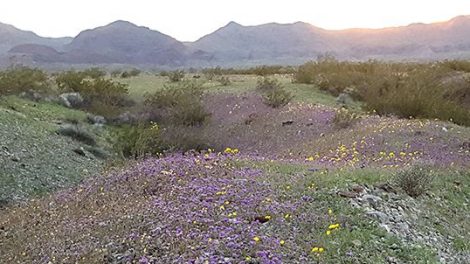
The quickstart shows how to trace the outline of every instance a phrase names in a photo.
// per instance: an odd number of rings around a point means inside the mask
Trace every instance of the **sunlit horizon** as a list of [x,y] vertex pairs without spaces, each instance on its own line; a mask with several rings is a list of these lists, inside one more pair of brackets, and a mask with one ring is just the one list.
[[142,0],[128,1],[124,0],[110,1],[94,1],[88,0],[67,2],[55,0],[36,1],[24,0],[7,1],[3,3],[0,12],[0,22],[12,25],[20,29],[34,32],[42,37],[73,37],[84,30],[106,25],[117,20],[125,20],[140,26],[144,26],[171,36],[181,41],[194,41],[233,21],[245,26],[257,25],[274,22],[279,23],[292,23],[300,21],[305,22],[317,27],[332,30],[338,30],[354,28],[366,28],[373,29],[391,27],[404,26],[415,23],[432,23],[446,21],[458,16],[470,14],[470,5],[467,0],[429,1],[418,0],[411,2],[403,0],[398,0],[393,2],[368,0],[354,1],[333,0],[326,2],[299,0],[293,0],[288,2],[256,1],[241,0],[237,1],[220,1],[202,0],[197,2],[178,0],[170,2],[160,3]]

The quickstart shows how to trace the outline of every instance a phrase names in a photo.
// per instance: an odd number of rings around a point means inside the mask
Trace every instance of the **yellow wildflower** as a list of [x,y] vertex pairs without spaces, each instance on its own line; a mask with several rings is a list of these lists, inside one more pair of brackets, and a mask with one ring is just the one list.
[[285,241],[284,240],[280,240],[280,244],[282,247],[285,243]]
[[244,259],[247,261],[251,261],[252,258],[249,256],[248,256]]
[[266,215],[264,218],[267,220],[270,220],[272,217],[270,215]]
[[333,212],[331,208],[328,209],[328,214],[331,215],[333,214]]
[[312,252],[318,252],[319,251],[319,247],[313,247],[311,251]]
[[253,237],[253,239],[255,242],[259,242],[261,240],[258,236],[254,236],[256,237]]
[[336,223],[338,224],[330,224],[328,228],[329,229],[331,230],[336,229],[340,227],[340,224]]
[[331,233],[330,229],[329,231],[328,229],[326,232],[326,235],[330,235]]
[[306,158],[306,161],[314,161],[314,157],[313,156],[309,156],[311,157]]

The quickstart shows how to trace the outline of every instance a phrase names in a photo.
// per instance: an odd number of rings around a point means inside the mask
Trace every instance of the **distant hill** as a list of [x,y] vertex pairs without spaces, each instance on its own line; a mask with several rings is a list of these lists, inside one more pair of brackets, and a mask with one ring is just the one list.
[[412,24],[407,26],[377,29],[326,30],[301,22],[290,24],[271,23],[255,26],[245,26],[232,22],[194,42],[183,43],[165,34],[124,21],[117,21],[105,26],[83,31],[72,40],[67,38],[59,39],[42,38],[31,32],[22,31],[8,25],[0,24],[0,57],[9,51],[8,56],[25,56],[34,62],[42,63],[83,64],[109,64],[114,63],[136,65],[164,65],[173,67],[188,66],[275,64],[292,64],[301,63],[326,53],[331,54],[341,59],[365,60],[369,58],[403,60],[458,58],[470,58],[470,16],[460,16],[445,22],[426,24]]
[[299,59],[313,58],[321,54],[330,53],[340,58],[347,59],[385,58],[398,59],[428,59],[465,56],[470,58],[470,16],[460,16],[446,22],[429,24],[412,24],[408,26],[379,29],[365,29],[325,30],[306,23],[299,22],[291,24],[277,24],[273,23],[256,26],[243,26],[232,22],[216,31],[203,37],[195,42],[187,44],[191,47],[203,50],[214,54],[215,58],[221,61],[232,60],[268,60],[277,61],[284,58]]
[[146,63],[168,65],[182,65],[186,59],[186,53],[188,48],[182,43],[171,37],[145,27],[139,27],[131,23],[124,21],[116,21],[106,26],[84,31],[79,34],[70,44],[65,47],[69,58],[72,62],[87,63],[118,63],[139,64]]
[[0,54],[7,52],[15,46],[23,44],[35,44],[46,45],[59,50],[66,44],[68,44],[73,38],[47,38],[41,37],[32,32],[28,31],[24,31],[17,28],[11,25],[0,23]]

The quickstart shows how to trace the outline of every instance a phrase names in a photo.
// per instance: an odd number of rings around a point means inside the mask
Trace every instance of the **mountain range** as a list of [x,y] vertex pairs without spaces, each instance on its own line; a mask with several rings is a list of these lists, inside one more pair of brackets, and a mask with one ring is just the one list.
[[417,23],[406,26],[377,29],[361,29],[327,30],[302,22],[287,24],[272,23],[254,26],[245,26],[233,22],[193,42],[181,42],[160,32],[124,21],[116,21],[108,25],[83,31],[73,38],[43,38],[32,32],[20,30],[10,25],[0,23],[0,64],[22,63],[44,65],[54,64],[59,65],[76,65],[117,64],[143,66],[164,66],[173,67],[196,66],[226,66],[268,64],[295,64],[314,59],[320,55],[328,53],[340,59],[363,60],[374,58],[379,59],[406,60],[428,60],[450,58],[470,58],[470,16],[459,16],[448,21],[428,24]]

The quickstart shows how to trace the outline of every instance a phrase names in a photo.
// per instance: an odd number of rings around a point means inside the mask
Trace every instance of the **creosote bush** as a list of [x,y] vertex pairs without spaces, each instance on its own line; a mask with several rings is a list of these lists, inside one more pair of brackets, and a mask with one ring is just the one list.
[[394,115],[404,118],[436,118],[453,122],[462,125],[470,125],[470,107],[465,105],[466,100],[461,98],[466,94],[465,81],[459,86],[445,81],[455,75],[456,71],[465,71],[467,63],[456,61],[448,61],[440,63],[403,63],[381,62],[373,60],[365,62],[357,62],[339,61],[329,55],[300,66],[294,76],[294,80],[299,83],[315,84],[318,88],[337,96],[350,87],[355,87],[351,97],[364,102],[363,107],[369,111],[375,111],[381,115]]
[[231,82],[229,78],[230,77],[223,76],[219,78],[218,81],[222,86],[227,86],[231,84]]
[[433,172],[429,167],[422,165],[415,165],[410,168],[405,169],[400,171],[395,175],[394,180],[395,184],[405,191],[409,196],[416,198],[425,193],[431,186],[434,177]]
[[90,71],[68,71],[60,74],[55,78],[60,91],[65,92],[76,92],[81,94],[85,101],[84,104],[84,108],[89,111],[107,117],[112,117],[117,115],[121,112],[121,108],[130,106],[134,103],[129,98],[127,85],[100,77],[94,78],[91,76],[100,76],[96,73],[90,75]]
[[170,123],[175,125],[196,126],[203,125],[204,123],[210,116],[204,107],[202,100],[203,92],[204,92],[201,83],[186,81],[175,85],[166,85],[163,89],[151,94],[147,95],[144,104],[146,107],[146,112],[152,116],[153,121],[162,122],[166,124]]
[[257,86],[257,90],[261,92],[263,96],[264,103],[269,106],[276,108],[281,107],[287,105],[291,101],[293,97],[291,93],[285,90],[284,88],[277,79],[273,79],[265,77],[265,78],[258,80]]
[[181,81],[184,77],[185,76],[185,72],[182,70],[175,70],[177,71],[172,71],[167,73],[170,81],[173,82],[177,82]]
[[48,78],[47,74],[43,71],[39,69],[20,66],[21,67],[13,67],[6,70],[0,72],[0,96],[7,95],[17,95],[23,92],[36,91],[34,92],[45,93],[50,92],[50,87],[48,82]]
[[341,108],[337,110],[333,119],[333,123],[336,128],[338,128],[342,129],[350,127],[360,119],[359,115],[345,108]]
[[125,126],[120,129],[116,136],[114,147],[115,151],[120,154],[124,158],[139,158],[147,156],[157,155],[163,152],[164,148],[163,144],[161,140],[161,131],[159,126],[155,123],[146,124],[142,123],[136,126]]

